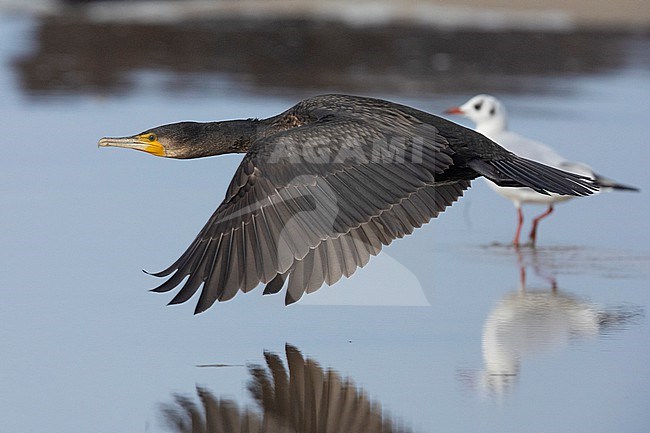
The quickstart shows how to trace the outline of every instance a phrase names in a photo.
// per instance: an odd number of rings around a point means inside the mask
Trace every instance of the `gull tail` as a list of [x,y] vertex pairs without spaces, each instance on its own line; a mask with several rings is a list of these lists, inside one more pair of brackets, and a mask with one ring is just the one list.
[[618,183],[611,179],[595,174],[595,181],[597,185],[603,189],[610,189],[623,191],[627,191],[640,192],[639,188],[623,184]]

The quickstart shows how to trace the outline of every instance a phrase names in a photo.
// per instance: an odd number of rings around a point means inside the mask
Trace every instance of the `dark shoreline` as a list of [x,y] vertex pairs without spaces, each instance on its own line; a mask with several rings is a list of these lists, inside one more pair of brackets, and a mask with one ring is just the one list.
[[[542,78],[605,73],[628,66],[629,51],[635,47],[648,50],[650,35],[608,31],[544,32],[524,31],[484,32],[439,30],[430,27],[401,25],[352,27],[341,23],[301,20],[206,20],[165,24],[119,23],[97,23],[78,16],[41,16],[33,31],[33,50],[14,59],[13,64],[24,93],[35,96],[60,93],[101,95],[129,92],[136,84],[133,73],[154,70],[171,76],[165,90],[198,90],[210,93],[210,76],[225,77],[233,86],[257,93],[281,93],[289,89],[312,92],[333,90],[354,93],[396,93],[407,95],[430,93],[493,91],[516,93],[529,86],[526,77]],[[538,92],[545,92],[542,82]]]

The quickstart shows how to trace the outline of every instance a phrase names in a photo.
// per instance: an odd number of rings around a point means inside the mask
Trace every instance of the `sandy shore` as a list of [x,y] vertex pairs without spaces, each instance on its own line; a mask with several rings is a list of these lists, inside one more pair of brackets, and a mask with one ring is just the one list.
[[90,18],[97,21],[158,22],[172,22],[181,20],[211,18],[280,19],[306,19],[339,21],[359,26],[414,23],[448,29],[504,30],[514,29],[533,30],[546,30],[603,29],[633,31],[650,31],[650,0],[618,0],[614,1],[596,0],[470,0],[358,0],[354,1],[334,0],[190,0],[178,1],[144,0],[128,2],[111,2],[39,0],[28,2],[17,0],[0,0],[0,10],[23,10],[39,13],[61,14],[72,11],[71,4],[83,8]]
[[650,26],[650,0],[621,0],[609,1],[597,0],[593,1],[587,0],[476,0],[458,0],[454,1],[444,0],[435,3],[461,6],[485,8],[496,11],[527,11],[531,12],[558,11],[565,14],[579,27],[612,28],[628,29],[633,27],[647,30]]

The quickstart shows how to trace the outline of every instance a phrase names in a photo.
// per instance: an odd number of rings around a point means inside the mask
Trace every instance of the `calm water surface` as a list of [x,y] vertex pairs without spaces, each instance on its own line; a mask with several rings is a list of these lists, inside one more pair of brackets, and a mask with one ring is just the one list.
[[[324,431],[305,427],[329,423],[327,431],[380,431],[449,432],[642,432],[650,427],[650,329],[645,314],[650,305],[648,134],[650,80],[648,39],[632,37],[605,44],[594,54],[574,53],[581,67],[567,71],[559,66],[539,74],[523,69],[497,85],[493,66],[488,87],[477,90],[482,62],[469,72],[471,86],[451,79],[443,94],[426,93],[427,69],[408,69],[405,78],[359,84],[342,73],[341,83],[303,80],[300,88],[291,87],[280,72],[276,82],[255,70],[215,64],[205,70],[161,65],[160,57],[151,57],[155,67],[135,66],[126,72],[110,69],[111,58],[99,78],[82,66],[84,57],[47,48],[41,37],[53,25],[28,18],[0,15],[0,150],[0,238],[1,288],[0,432],[135,432],[190,431],[192,415],[214,426],[228,418],[239,427],[214,431],[251,431],[262,422],[269,431]],[[259,289],[193,317],[193,304],[164,307],[171,297],[146,292],[158,282],[140,271],[162,269],[182,252],[220,201],[241,156],[228,156],[191,161],[166,160],[135,152],[96,148],[97,139],[105,135],[127,135],[169,121],[263,117],[278,113],[303,96],[339,89],[388,98],[435,113],[465,101],[479,90],[498,93],[510,109],[512,129],[553,145],[570,158],[587,162],[606,175],[642,189],[641,194],[609,193],[560,205],[555,215],[541,225],[540,248],[518,252],[501,245],[512,238],[515,210],[480,181],[457,204],[409,238],[396,242],[355,276],[284,308],[282,296],[262,297]],[[49,73],[56,64],[66,80],[38,79],[38,65]],[[97,52],[92,33],[84,52]],[[411,34],[412,47],[429,46]],[[387,54],[390,74],[398,72]],[[446,76],[438,67],[432,77]]]

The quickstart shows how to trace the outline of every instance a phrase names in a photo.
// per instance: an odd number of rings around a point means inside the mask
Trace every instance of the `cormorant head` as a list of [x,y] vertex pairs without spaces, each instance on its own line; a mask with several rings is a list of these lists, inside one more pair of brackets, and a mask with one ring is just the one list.
[[104,137],[99,142],[99,146],[131,148],[137,150],[146,152],[156,156],[175,158],[185,158],[189,152],[193,141],[196,141],[196,135],[193,134],[197,128],[192,126],[196,122],[181,122],[161,126],[149,129],[132,136],[122,137]]
[[237,121],[211,122],[204,123],[196,122],[180,122],[156,127],[128,137],[104,137],[99,142],[99,147],[123,147],[143,151],[157,156],[182,159],[196,158],[227,153],[246,152],[256,121],[248,120]]

